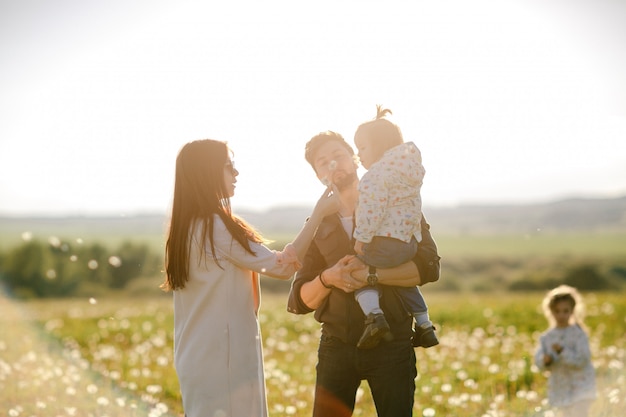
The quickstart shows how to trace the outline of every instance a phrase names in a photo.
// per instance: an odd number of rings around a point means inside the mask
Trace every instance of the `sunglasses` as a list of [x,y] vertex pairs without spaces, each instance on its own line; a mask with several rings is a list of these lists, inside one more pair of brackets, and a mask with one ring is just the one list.
[[234,164],[234,161],[229,161],[224,165],[225,169],[229,169],[232,175],[236,175],[237,171]]

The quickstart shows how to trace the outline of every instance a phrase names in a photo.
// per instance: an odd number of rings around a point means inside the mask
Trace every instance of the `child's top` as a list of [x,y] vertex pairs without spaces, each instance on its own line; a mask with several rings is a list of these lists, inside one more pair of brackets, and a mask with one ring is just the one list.
[[[550,370],[550,376],[548,382],[548,398],[551,405],[557,407],[565,407],[582,400],[596,399],[595,371],[591,362],[591,355],[587,334],[577,325],[571,325],[566,327],[554,327],[543,333],[540,337],[540,345],[535,354],[535,364],[542,370]],[[544,353],[553,356],[553,362],[546,367],[543,360]],[[553,344],[558,344],[564,348],[559,355],[552,348]]]
[[379,161],[375,162],[365,174],[359,182],[359,198],[355,215],[356,227],[353,236],[358,240],[368,244],[374,236],[392,237],[409,243],[414,235],[419,243],[421,239],[421,212],[422,208],[420,191],[425,173],[419,149],[413,142],[407,142],[387,150]]

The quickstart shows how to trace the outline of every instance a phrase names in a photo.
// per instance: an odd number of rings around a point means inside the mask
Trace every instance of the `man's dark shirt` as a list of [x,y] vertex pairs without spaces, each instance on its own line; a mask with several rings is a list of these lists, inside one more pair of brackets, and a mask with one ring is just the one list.
[[[354,254],[354,240],[346,234],[338,215],[334,214],[324,218],[318,229],[304,260],[303,266],[297,273],[292,285],[288,301],[288,311],[295,314],[307,314],[314,310],[306,306],[300,296],[300,290],[303,284],[312,280],[324,270],[334,265],[346,255]],[[322,324],[322,333],[327,336],[332,336],[352,345],[356,345],[364,329],[365,316],[356,300],[353,293],[346,293],[339,289],[332,289],[330,293],[315,312],[314,316],[316,320]],[[410,339],[412,335],[412,317],[397,294],[393,286],[378,285],[378,290],[381,295],[380,304],[395,339]]]

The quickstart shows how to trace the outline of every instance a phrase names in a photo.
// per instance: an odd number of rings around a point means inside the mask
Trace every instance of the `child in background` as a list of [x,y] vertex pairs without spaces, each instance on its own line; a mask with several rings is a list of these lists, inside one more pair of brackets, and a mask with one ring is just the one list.
[[591,356],[588,338],[582,321],[584,308],[581,296],[575,288],[566,285],[562,285],[550,291],[544,299],[542,305],[544,313],[549,323],[549,329],[540,336],[540,343],[535,355],[535,364],[542,370],[550,371],[548,382],[548,398],[550,405],[559,409],[561,417],[587,417],[592,401],[596,398],[595,373],[591,360]]
[[[375,268],[390,268],[408,262],[415,256],[421,236],[422,208],[420,192],[425,172],[421,159],[421,153],[413,142],[404,142],[399,127],[384,117],[392,112],[378,105],[376,118],[359,126],[355,134],[355,143],[361,163],[367,171],[359,182],[359,195],[353,236],[356,240],[355,249],[358,258],[370,268],[370,285],[355,292],[355,297],[366,317],[366,327],[356,347],[365,349],[375,347],[381,339],[389,338],[389,326],[379,303],[379,293],[375,286]],[[430,320],[426,303],[418,287],[398,289],[398,293],[413,316],[416,324],[413,345],[428,348],[439,343]]]

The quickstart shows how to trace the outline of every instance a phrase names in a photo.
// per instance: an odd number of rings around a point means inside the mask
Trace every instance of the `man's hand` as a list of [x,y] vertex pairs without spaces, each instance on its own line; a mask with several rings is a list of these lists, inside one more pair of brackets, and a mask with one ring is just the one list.
[[355,257],[352,255],[346,255],[330,268],[323,272],[324,276],[324,280],[326,283],[344,291],[344,292],[349,293],[361,288],[368,284],[355,278],[350,274],[355,270],[365,268],[365,265],[357,259],[358,263],[354,261]]

